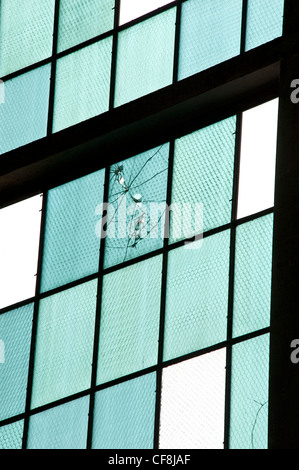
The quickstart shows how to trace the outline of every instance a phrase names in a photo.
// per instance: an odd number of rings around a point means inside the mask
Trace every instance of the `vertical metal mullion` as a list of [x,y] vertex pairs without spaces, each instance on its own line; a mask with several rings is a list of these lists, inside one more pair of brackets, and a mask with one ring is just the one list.
[[178,80],[178,76],[179,56],[180,36],[181,30],[181,20],[182,4],[178,3],[177,7],[176,16],[175,38],[174,47],[174,56],[173,77],[173,84],[177,82]]
[[48,136],[52,134],[53,126],[54,105],[55,91],[56,64],[57,47],[58,37],[59,12],[60,0],[55,0],[54,20],[53,37],[52,53],[51,70],[50,86],[49,97],[48,120],[47,127],[47,134]]
[[35,295],[33,317],[32,327],[31,344],[30,350],[28,374],[26,398],[25,405],[25,411],[24,426],[22,448],[26,449],[27,447],[29,419],[32,391],[33,383],[34,361],[36,341],[37,329],[38,314],[39,308],[39,297],[41,281],[42,262],[44,245],[45,230],[46,220],[47,202],[48,196],[46,191],[43,196],[43,201],[41,215],[40,238],[37,270]]
[[166,297],[167,279],[168,253],[168,246],[170,218],[169,208],[171,203],[172,180],[173,172],[174,148],[175,140],[170,141],[169,156],[168,181],[167,184],[166,209],[166,213],[164,243],[162,269],[160,315],[159,338],[157,378],[156,379],[156,397],[155,418],[154,441],[154,448],[159,449],[159,439],[160,419],[161,405],[162,383],[162,374],[163,356],[164,342],[165,320]]
[[109,180],[109,173],[110,167],[107,167],[105,171],[105,178],[103,199],[104,203],[102,218],[101,239],[100,245],[99,266],[99,271],[97,291],[97,299],[96,312],[94,336],[94,343],[93,356],[91,380],[91,388],[89,412],[87,440],[87,449],[91,449],[92,443],[93,415],[94,410],[95,392],[98,362],[99,337],[100,335],[100,325],[102,305],[103,279],[104,258],[105,244],[105,227],[104,218],[106,209],[104,204],[108,202]]
[[241,33],[241,37],[240,52],[241,54],[245,52],[246,38],[247,19],[248,5],[248,0],[243,0],[242,11],[242,20]]
[[227,325],[227,335],[226,358],[226,374],[225,397],[225,409],[224,432],[224,448],[229,449],[230,414],[231,402],[231,377],[232,355],[232,346],[233,324],[233,311],[234,289],[235,259],[236,237],[236,226],[234,223],[237,219],[237,207],[238,201],[239,179],[240,165],[241,143],[242,121],[242,113],[238,113],[236,120],[236,131],[235,150],[234,167],[233,192],[231,218],[232,226],[230,236],[230,251],[229,274],[229,287],[228,302]]
[[114,107],[115,92],[116,80],[116,70],[117,54],[118,34],[118,30],[120,14],[120,1],[122,0],[115,0],[115,4],[114,25],[113,38],[112,51],[111,68],[110,87],[109,106],[109,110],[112,110]]

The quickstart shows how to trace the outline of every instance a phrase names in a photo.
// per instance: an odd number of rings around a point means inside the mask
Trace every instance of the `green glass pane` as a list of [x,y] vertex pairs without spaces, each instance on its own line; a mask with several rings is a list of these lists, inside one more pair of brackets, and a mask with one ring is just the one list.
[[55,0],[45,0],[42,2],[39,0],[1,0],[0,5],[0,76],[3,76],[30,65],[50,56],[52,54],[54,11]]
[[31,407],[34,408],[65,397],[90,387],[91,369],[93,350],[94,328],[96,304],[97,281],[95,280],[67,290],[52,296],[40,300],[34,367],[33,386]]
[[182,12],[181,32],[179,58],[179,79],[185,78],[215,65],[236,56],[240,53],[240,47],[242,12],[242,0],[231,0],[227,1],[219,0],[189,0],[183,3]]
[[236,118],[234,116],[185,136],[175,141],[175,149],[171,205],[172,209],[171,213],[170,242],[176,241],[185,238],[184,217],[185,210],[182,204],[187,204],[192,210],[192,226],[197,227],[194,218],[197,214],[196,205],[202,204],[203,212],[203,229],[206,231],[230,222],[231,218],[231,206],[233,182]]
[[0,427],[0,450],[20,450],[22,447],[22,442],[24,421],[22,420]]
[[231,400],[230,435],[230,448],[235,449],[267,449],[268,421],[268,399],[269,365],[269,336],[268,334],[234,345],[232,349],[232,367]]
[[0,154],[4,153],[46,136],[48,116],[49,87],[50,83],[50,65],[47,65],[4,82],[4,102],[0,104]]
[[30,417],[27,449],[86,449],[89,406],[89,395],[79,399],[34,415]]
[[152,449],[154,437],[155,407],[156,374],[152,373],[120,384],[100,391],[95,394],[95,401],[93,431],[92,446],[95,449]]
[[102,203],[104,179],[104,169],[50,190],[48,194],[42,273],[41,291],[45,291],[94,273],[98,270],[100,241],[95,232],[96,223],[95,212],[97,205]]
[[162,257],[158,256],[115,272],[107,274],[104,278],[98,361],[97,383],[102,383],[134,372],[156,364],[157,360],[159,328],[161,281]]
[[114,22],[114,8],[115,0],[90,0],[86,1],[78,0],[60,0],[59,9],[58,49],[59,52],[74,46],[90,39],[112,29]]
[[261,1],[253,0],[248,0],[246,35],[246,50],[250,50],[274,39],[282,35],[284,7],[284,0],[265,0]]
[[118,106],[160,89],[172,83],[173,71],[174,41],[176,13],[176,9],[174,8],[125,30],[120,32],[118,40],[117,68],[116,81],[115,105]]
[[55,88],[54,119],[53,124],[53,131],[56,132],[102,113],[108,110],[109,98],[111,62],[112,38],[108,38],[66,56],[57,61]]
[[0,420],[25,412],[25,407],[30,350],[33,309],[33,303],[5,313],[0,315],[0,411]]
[[228,292],[230,231],[225,231],[220,233],[170,251],[168,261],[166,301],[165,336],[164,345],[164,360],[168,360],[218,343],[226,339],[226,331]]
[[[157,249],[162,248],[163,244],[166,209],[166,201],[168,166],[169,144],[167,143],[159,147],[150,150],[112,166],[110,172],[109,201],[106,230],[107,236],[105,247],[105,268],[109,267],[136,257]],[[100,234],[101,218],[98,222],[98,231]]]
[[234,296],[233,331],[234,336],[245,334],[269,326],[270,322],[271,286],[272,260],[273,214],[271,214],[247,223],[237,227],[236,244],[235,279]]
[[225,378],[226,349],[221,349],[210,353],[194,358],[164,369],[162,376],[162,390],[161,413],[159,441],[159,447],[163,449],[223,449],[224,433]]

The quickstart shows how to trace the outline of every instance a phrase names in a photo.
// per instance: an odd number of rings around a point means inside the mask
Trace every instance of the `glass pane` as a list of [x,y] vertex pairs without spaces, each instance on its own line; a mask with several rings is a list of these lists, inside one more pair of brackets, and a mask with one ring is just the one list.
[[96,303],[97,281],[95,280],[41,300],[38,316],[38,323],[35,356],[32,398],[31,407],[34,408],[65,397],[90,387],[93,346]]
[[22,420],[0,427],[0,449],[15,450],[20,450],[22,447],[22,443],[23,431],[24,421]]
[[132,27],[120,32],[118,42],[117,67],[115,101],[115,105],[118,106],[160,89],[172,83],[173,73],[174,39],[175,31],[176,9],[174,8],[169,11],[165,12]]
[[276,99],[249,110],[243,113],[240,172],[239,183],[238,210],[238,218],[244,217],[268,208],[274,206],[274,192],[277,130],[278,108],[278,99]]
[[0,420],[5,419],[24,412],[25,410],[25,405],[27,386],[31,336],[33,313],[33,303],[23,307],[4,313],[0,315],[0,398]]
[[55,0],[47,0],[42,2],[39,0],[1,0],[0,5],[0,76],[4,76],[15,71],[35,63],[51,55],[52,53],[54,10]]
[[196,213],[196,205],[202,205],[203,213],[203,226],[204,232],[231,221],[231,206],[233,182],[236,118],[234,116],[223,121],[219,122],[176,140],[175,148],[171,207],[176,209],[171,211],[170,243],[184,238],[186,231],[181,230],[181,213],[176,208],[184,210],[183,203],[192,207],[192,223],[195,227],[194,217]]
[[241,25],[242,15],[242,0],[231,0],[227,1],[219,0],[189,0],[183,3],[182,10],[181,36],[179,58],[179,79],[185,78],[238,55],[240,51]]
[[28,442],[27,449],[82,449],[86,448],[89,407],[89,395],[79,399],[37,414],[30,417],[29,426]]
[[50,65],[47,65],[4,82],[5,90],[5,97],[4,102],[0,106],[0,154],[4,153],[46,136],[48,116],[49,87],[50,83]]
[[54,112],[53,131],[56,132],[102,113],[108,110],[109,99],[111,63],[112,41],[112,37],[108,38],[66,56],[57,61],[55,88],[55,101]]
[[39,195],[0,210],[0,283],[1,287],[0,304],[0,309],[34,296],[35,292],[38,253],[39,245],[42,199]]
[[282,35],[284,4],[284,0],[264,0],[259,2],[255,0],[248,0],[246,35],[246,50],[248,50],[257,47]]
[[156,374],[152,373],[120,384],[100,391],[95,394],[95,400],[92,447],[95,449],[153,449],[154,434],[155,406]]
[[172,2],[172,0],[141,0],[143,1],[137,0],[121,0],[120,5],[120,24],[126,23],[145,14],[165,5]]
[[[109,267],[163,247],[166,201],[169,148],[168,143],[112,166],[110,173],[109,201],[107,220],[107,237],[105,245],[105,268]],[[100,234],[101,219],[98,223],[98,231]]]
[[159,256],[106,275],[104,279],[99,348],[99,355],[97,379],[98,383],[102,383],[156,364],[158,351],[161,283],[162,257]]
[[267,449],[268,421],[268,399],[269,365],[269,335],[267,334],[235,345],[233,346],[232,361],[231,407],[230,432],[230,448],[235,449]]
[[225,378],[226,349],[220,350],[195,358],[164,369],[162,379],[162,397],[160,431],[159,447],[163,449],[223,449],[224,431]]
[[59,9],[58,51],[59,52],[81,43],[112,29],[114,24],[114,8],[115,0],[90,0],[86,1],[78,0],[60,0]]
[[273,214],[255,220],[242,225],[237,228],[236,245],[235,277],[234,298],[233,331],[234,336],[245,334],[269,326],[270,322],[271,286],[272,262],[273,215]]
[[168,266],[166,308],[164,352],[164,361],[213,345],[226,339],[226,325],[228,294],[229,254],[230,235],[229,230],[203,239],[202,245],[197,241],[192,244],[175,249],[169,253]]
[[45,236],[43,259],[41,291],[45,291],[94,273],[98,270],[100,241],[95,232],[96,217],[95,212],[97,205],[102,202],[103,194],[104,177],[105,171],[101,170],[50,190],[48,196]]

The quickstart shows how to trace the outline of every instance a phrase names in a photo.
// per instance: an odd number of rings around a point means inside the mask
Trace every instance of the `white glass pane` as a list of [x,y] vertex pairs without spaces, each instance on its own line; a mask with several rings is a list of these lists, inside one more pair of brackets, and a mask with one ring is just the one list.
[[243,113],[242,137],[241,146],[241,156],[239,186],[238,211],[238,218],[244,217],[268,208],[274,206],[274,192],[275,172],[277,129],[278,107],[278,98],[257,107],[251,109]]
[[42,197],[39,195],[34,197],[0,210],[0,309],[4,307],[34,296],[35,292],[38,251],[39,243]]
[[169,367],[163,371],[160,435],[159,447],[163,449],[223,449],[224,433],[225,374],[226,349],[219,350]]
[[120,25],[121,25],[141,16],[156,9],[165,5],[171,2],[173,0],[121,0],[120,13]]

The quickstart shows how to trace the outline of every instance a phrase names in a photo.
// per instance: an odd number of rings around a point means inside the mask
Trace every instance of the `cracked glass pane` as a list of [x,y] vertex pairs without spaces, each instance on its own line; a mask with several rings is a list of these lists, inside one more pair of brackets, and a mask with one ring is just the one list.
[[239,336],[269,326],[270,320],[272,257],[273,219],[273,213],[266,216],[249,222],[238,227],[236,231],[236,249],[234,299],[233,324],[233,336]]
[[148,94],[171,84],[173,77],[174,40],[175,34],[176,8],[170,10],[120,32],[118,39],[117,68],[116,77],[115,106],[119,106]]
[[92,448],[97,449],[152,449],[154,440],[155,407],[156,387],[156,373],[151,373],[100,391],[95,394],[95,401]]
[[[202,205],[203,219],[202,230],[206,231],[230,222],[231,218],[231,205],[233,185],[233,179],[235,144],[236,117],[234,116],[180,138],[175,141],[174,163],[172,189],[171,207],[183,207],[183,204],[191,205],[192,211],[192,227],[196,227],[195,217],[197,213],[195,209],[198,204]],[[180,230],[181,222],[181,213],[172,209],[170,217],[170,243],[186,238],[185,231]]]
[[229,257],[230,231],[225,231],[203,239],[202,245],[197,241],[188,245],[170,251],[168,258],[168,267],[166,301],[165,335],[164,348],[164,360],[172,359],[218,343],[226,339],[229,267]]
[[112,29],[114,24],[114,8],[115,0],[90,0],[86,1],[78,0],[60,0],[59,9],[58,51],[59,52],[74,46],[90,39]]
[[[108,208],[106,223],[105,258],[104,263],[105,268],[115,265],[157,249],[162,248],[163,244],[166,207],[166,199],[168,170],[169,144],[168,143],[111,166],[110,173]],[[98,228],[102,220],[98,220]]]
[[99,352],[97,380],[99,384],[149,367],[157,363],[159,330],[162,262],[162,255],[147,260],[108,274],[104,276],[102,306],[100,329]]
[[194,358],[163,369],[162,384],[161,420],[160,426],[159,448],[166,449],[223,449],[224,433],[225,376],[226,352],[225,348]]
[[89,406],[89,396],[84,397],[34,415],[30,417],[27,449],[86,449]]
[[267,449],[268,421],[268,399],[269,377],[269,334],[266,334],[232,346],[232,371],[231,394],[230,441],[229,447],[232,449]]
[[14,450],[15,449],[20,450],[22,447],[23,430],[24,424],[24,420],[20,420],[10,424],[0,427],[0,449]]

